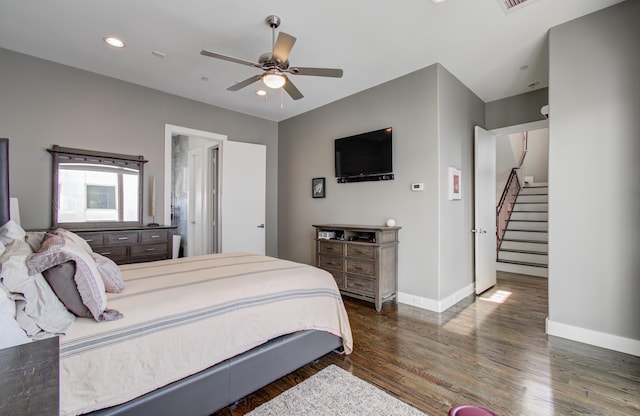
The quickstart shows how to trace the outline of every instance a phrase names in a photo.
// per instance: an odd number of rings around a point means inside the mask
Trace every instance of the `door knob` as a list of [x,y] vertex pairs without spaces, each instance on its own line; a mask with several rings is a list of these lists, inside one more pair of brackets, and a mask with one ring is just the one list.
[[263,228],[264,229],[265,228],[265,224],[260,224],[256,227],[259,228]]
[[483,230],[479,228],[480,229],[472,229],[471,232],[475,233],[484,234],[488,232],[485,230]]

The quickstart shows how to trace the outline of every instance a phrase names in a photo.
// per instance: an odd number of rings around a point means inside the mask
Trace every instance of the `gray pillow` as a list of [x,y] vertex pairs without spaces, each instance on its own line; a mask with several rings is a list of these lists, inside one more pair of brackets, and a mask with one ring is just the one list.
[[60,300],[70,312],[77,316],[92,318],[91,311],[84,305],[76,284],[74,278],[76,266],[74,261],[67,261],[43,271],[42,274],[49,285]]

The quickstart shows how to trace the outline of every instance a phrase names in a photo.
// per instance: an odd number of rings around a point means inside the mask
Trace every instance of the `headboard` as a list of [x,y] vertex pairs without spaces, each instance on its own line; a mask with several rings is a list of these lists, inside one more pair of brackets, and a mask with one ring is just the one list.
[[9,207],[10,203],[9,182],[9,154],[8,150],[9,140],[4,138],[0,138],[0,225],[4,225],[10,218]]

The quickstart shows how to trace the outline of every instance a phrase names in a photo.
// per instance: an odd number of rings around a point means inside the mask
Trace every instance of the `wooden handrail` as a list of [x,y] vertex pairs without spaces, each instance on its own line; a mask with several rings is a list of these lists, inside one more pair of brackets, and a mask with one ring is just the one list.
[[496,209],[497,240],[496,257],[501,245],[513,208],[521,187],[517,172],[518,168],[513,168],[510,174],[506,185]]

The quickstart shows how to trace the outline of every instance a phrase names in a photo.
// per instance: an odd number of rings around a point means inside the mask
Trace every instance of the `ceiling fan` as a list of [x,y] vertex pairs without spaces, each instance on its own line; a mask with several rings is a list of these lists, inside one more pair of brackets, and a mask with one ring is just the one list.
[[275,15],[271,15],[266,18],[266,23],[272,28],[272,51],[262,54],[259,58],[257,63],[205,50],[200,51],[201,55],[236,63],[261,69],[264,72],[237,83],[228,88],[229,91],[237,91],[260,80],[268,87],[273,89],[282,88],[295,100],[302,99],[303,95],[286,75],[304,75],[341,78],[343,74],[343,69],[300,67],[291,67],[288,60],[289,54],[297,38],[283,32],[278,33],[277,41],[275,37],[275,29],[281,25],[281,18]]

